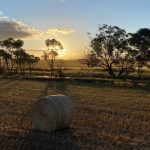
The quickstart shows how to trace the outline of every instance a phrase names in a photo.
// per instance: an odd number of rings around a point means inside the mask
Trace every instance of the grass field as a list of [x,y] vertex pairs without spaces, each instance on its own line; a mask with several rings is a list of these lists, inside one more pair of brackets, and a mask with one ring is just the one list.
[[[85,61],[81,60],[83,61],[77,59],[71,60],[63,60],[57,59],[55,65],[55,71],[54,75],[57,76],[58,76],[57,68],[61,68],[64,76],[67,77],[78,78],[76,77],[89,78],[112,78],[105,69],[104,69],[100,67],[87,67],[87,65],[82,63]],[[35,69],[32,72],[32,76],[50,76],[50,71],[48,71],[49,67],[47,63],[43,60],[41,60],[35,65]],[[135,72],[131,72],[130,74],[126,75],[123,76],[123,78],[129,79],[133,79],[137,80],[138,78],[138,72],[136,68]],[[150,69],[146,68],[143,68],[143,72],[142,79],[145,80],[149,80],[150,76]],[[29,71],[25,73],[28,74],[29,74]]]
[[[86,83],[70,81],[38,81],[20,80],[0,79],[0,150],[7,149],[19,149],[23,150],[27,149],[38,150],[43,150],[47,149],[52,150],[100,150],[102,149],[107,150],[121,150],[119,149],[128,150],[132,149],[143,150],[150,150],[150,89],[130,88],[98,83]],[[76,108],[76,114],[74,120],[69,128],[51,133],[42,132],[33,129],[30,119],[30,112],[37,99],[43,96],[52,94],[64,94],[70,96]]]
[[[56,67],[65,67],[69,68],[67,67],[76,68],[76,67],[79,68],[81,67],[86,68],[87,67],[86,64],[80,63],[82,62],[77,59],[71,60],[56,59],[55,66]],[[48,64],[43,60],[41,59],[35,66],[35,67],[40,68],[45,68],[43,69],[48,68],[49,68]]]

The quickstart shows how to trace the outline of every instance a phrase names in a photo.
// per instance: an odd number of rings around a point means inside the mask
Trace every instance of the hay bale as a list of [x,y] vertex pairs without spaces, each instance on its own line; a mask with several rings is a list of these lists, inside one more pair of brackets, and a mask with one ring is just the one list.
[[53,96],[48,96],[40,99],[34,106],[31,117],[34,128],[44,131],[53,131],[57,129],[61,129],[66,127],[72,122],[74,115],[75,110],[73,105],[72,105],[71,101],[67,96],[61,95],[51,95]]

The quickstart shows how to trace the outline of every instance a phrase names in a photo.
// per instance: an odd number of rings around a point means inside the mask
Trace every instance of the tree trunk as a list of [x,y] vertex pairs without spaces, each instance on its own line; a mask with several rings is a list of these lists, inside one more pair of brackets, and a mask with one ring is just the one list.
[[6,63],[6,70],[9,71],[9,64],[7,60]]
[[53,77],[53,73],[54,65],[53,67],[54,63],[53,59],[55,58],[52,58],[52,62],[50,63],[52,63],[51,74],[51,78]]
[[0,57],[0,68],[2,65],[2,59]]
[[118,74],[119,77],[121,77],[124,72],[124,71],[125,70],[121,69]]
[[113,77],[115,77],[114,71],[113,71],[112,67],[109,67],[108,69],[108,73]]
[[141,79],[142,77],[142,67],[139,63],[138,68],[138,78]]
[[51,79],[53,77],[54,71],[54,66],[55,56],[52,56],[51,63]]

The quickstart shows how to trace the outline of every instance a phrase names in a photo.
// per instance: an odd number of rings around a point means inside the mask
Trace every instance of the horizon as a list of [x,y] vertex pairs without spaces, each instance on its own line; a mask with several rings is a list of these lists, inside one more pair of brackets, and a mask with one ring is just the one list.
[[117,26],[124,29],[128,32],[136,32],[140,28],[149,28],[150,12],[149,5],[150,7],[150,1],[146,0],[142,1],[140,0],[128,1],[130,0],[123,1],[125,0],[103,0],[99,1],[95,0],[87,0],[86,2],[83,0],[75,0],[77,1],[69,0],[32,0],[20,1],[14,0],[12,1],[6,0],[1,2],[0,11],[0,40],[2,40],[11,37],[24,40],[24,48],[32,54],[39,56],[41,52],[35,52],[41,49],[46,51],[46,47],[44,41],[48,38],[54,38],[61,42],[64,48],[64,50],[60,53],[58,59],[79,59],[83,54],[86,50],[89,45],[89,39],[87,33],[89,31],[93,36],[97,33],[99,24],[105,24]]
[[[37,56],[42,60],[44,60],[42,57],[44,51],[46,51],[46,49],[44,50],[25,50],[28,54]],[[54,59],[59,60],[77,60],[84,59],[84,57],[82,55],[78,57],[71,57],[73,58],[67,57],[59,57],[59,56]],[[39,54],[36,54],[37,53]],[[59,52],[59,54],[60,54],[60,53]]]

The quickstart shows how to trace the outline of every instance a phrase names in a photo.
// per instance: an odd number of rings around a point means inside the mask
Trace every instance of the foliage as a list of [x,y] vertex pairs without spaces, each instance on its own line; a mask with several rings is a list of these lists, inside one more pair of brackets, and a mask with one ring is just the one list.
[[87,65],[87,67],[93,67],[97,65],[98,64],[98,60],[95,53],[93,52],[95,51],[87,51],[89,52],[84,53],[84,57],[82,61],[79,61],[82,63]]
[[142,28],[140,29],[135,33],[131,34],[131,38],[129,40],[130,43],[135,52],[136,61],[138,66],[138,70],[139,78],[141,78],[142,74],[142,69],[143,67],[148,65],[148,63],[150,60],[150,29],[146,28]]
[[17,64],[17,68],[15,69],[18,69],[19,68],[22,73],[24,72],[25,68],[25,67],[29,69],[30,71],[30,75],[32,70],[32,69],[35,63],[36,63],[41,59],[38,57],[33,56],[35,55],[30,55],[25,52],[25,50],[21,49],[19,50],[18,50],[14,52],[16,64]]
[[54,39],[47,39],[45,42],[46,47],[47,45],[48,50],[44,52],[44,56],[43,54],[44,59],[47,63],[49,66],[51,73],[51,79],[53,77],[54,69],[55,59],[58,55],[58,50],[62,50],[63,48],[62,44],[58,41]]
[[[126,73],[129,71],[134,69],[134,64],[135,62],[132,56],[133,55],[129,45],[128,40],[127,40],[129,35],[126,32],[126,31],[116,26],[110,26],[103,24],[105,25],[100,26],[99,29],[99,33],[95,35],[97,36],[95,38],[91,39],[90,46],[92,48],[90,56],[93,56],[93,54],[95,58],[94,59],[97,63],[93,65],[95,66],[99,66],[105,69],[113,77],[117,75],[120,76],[124,73]],[[91,63],[93,62],[92,60]]]
[[22,49],[24,42],[21,40],[20,39],[16,40],[12,38],[9,38],[3,41],[0,41],[0,47],[3,49],[0,49],[0,67],[4,69],[4,70],[11,73],[15,68],[17,74],[18,69],[23,73],[25,68],[26,68],[28,65],[30,69],[33,68],[33,64],[37,63],[39,60],[39,58],[32,55],[30,55],[27,53],[26,53],[24,49]]

